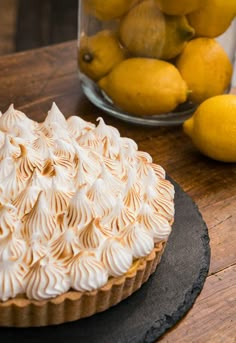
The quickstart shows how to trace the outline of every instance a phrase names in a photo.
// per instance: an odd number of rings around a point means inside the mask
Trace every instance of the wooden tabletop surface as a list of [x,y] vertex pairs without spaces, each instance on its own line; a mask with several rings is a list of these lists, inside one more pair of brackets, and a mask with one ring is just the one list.
[[6,56],[0,58],[0,111],[5,111],[10,104],[14,103],[15,107],[23,111],[29,116],[42,121],[54,100],[66,116],[78,114],[85,119],[94,122],[96,118],[102,115],[107,123],[118,128],[122,135],[136,140],[140,150],[146,151],[152,155],[155,162],[162,165],[168,173],[192,198],[197,204],[209,229],[209,233],[211,241],[211,261],[210,270],[202,292],[189,312],[177,325],[160,339],[160,343],[236,343],[236,165],[217,162],[202,156],[193,146],[190,140],[184,135],[181,127],[159,128],[151,128],[137,127],[117,120],[101,112],[88,102],[82,93],[78,79],[76,57],[76,43],[75,41],[49,47]]

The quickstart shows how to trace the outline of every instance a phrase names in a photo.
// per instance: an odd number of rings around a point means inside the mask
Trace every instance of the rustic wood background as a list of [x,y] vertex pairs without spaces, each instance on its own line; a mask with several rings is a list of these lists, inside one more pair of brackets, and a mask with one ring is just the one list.
[[77,38],[77,18],[78,0],[0,0],[0,55],[9,54],[16,51],[22,51],[52,44],[63,42]]

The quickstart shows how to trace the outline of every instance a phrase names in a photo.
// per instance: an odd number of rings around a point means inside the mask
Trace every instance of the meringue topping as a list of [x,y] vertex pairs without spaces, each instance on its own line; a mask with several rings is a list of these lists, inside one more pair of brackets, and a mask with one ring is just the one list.
[[42,300],[43,299],[53,298],[59,295],[68,291],[70,287],[70,280],[66,269],[63,264],[56,260],[47,256],[45,256],[34,263],[28,273],[26,274],[25,279],[26,285],[25,289],[27,297],[30,299]]
[[108,273],[104,265],[97,259],[96,255],[92,252],[88,252],[84,251],[84,252],[78,254],[73,257],[69,263],[68,268],[70,272],[71,278],[71,284],[72,288],[78,291],[91,291],[99,288],[103,286],[108,280]]
[[23,113],[11,106],[0,118],[0,300],[3,301],[21,294],[30,299],[41,300],[52,298],[72,289],[82,292],[95,290],[106,284],[109,277],[117,277],[126,273],[130,268],[134,260],[148,255],[152,250],[156,242],[168,240],[174,216],[174,188],[166,178],[164,169],[153,162],[149,154],[138,150],[137,144],[131,139],[122,137],[116,128],[106,125],[102,118],[98,118],[97,126],[75,116],[66,119],[54,102],[44,122],[39,124],[31,120]]

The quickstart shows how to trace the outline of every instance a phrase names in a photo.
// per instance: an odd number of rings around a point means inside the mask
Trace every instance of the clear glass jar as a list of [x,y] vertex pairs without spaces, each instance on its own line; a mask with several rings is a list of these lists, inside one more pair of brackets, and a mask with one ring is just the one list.
[[207,1],[203,0],[185,1],[165,0],[79,0],[78,59],[79,76],[84,93],[92,103],[109,114],[128,122],[150,126],[160,126],[179,125],[190,116],[201,102],[215,95],[222,94],[230,91],[236,47],[236,27],[234,19],[236,12],[236,1],[230,0],[221,8],[216,6],[213,12],[206,5]]

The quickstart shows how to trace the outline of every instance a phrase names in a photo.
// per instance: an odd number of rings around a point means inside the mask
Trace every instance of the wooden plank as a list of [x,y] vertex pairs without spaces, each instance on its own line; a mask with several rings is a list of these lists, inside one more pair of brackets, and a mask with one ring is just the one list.
[[229,343],[236,343],[236,266],[232,266],[220,272],[213,276],[208,277],[203,290],[194,305],[192,309],[180,323],[165,335],[157,342],[164,343]]
[[[78,0],[66,0],[68,1],[60,0],[20,0],[19,5],[17,26],[16,49],[18,51],[27,50],[70,40],[75,39],[77,35],[77,14]],[[26,20],[25,13],[27,13],[27,18]]]
[[0,43],[0,55],[9,54],[15,51],[15,40],[16,20],[17,10],[18,0],[0,0],[0,38],[1,36]]

